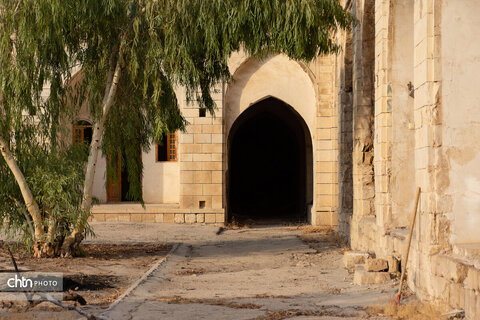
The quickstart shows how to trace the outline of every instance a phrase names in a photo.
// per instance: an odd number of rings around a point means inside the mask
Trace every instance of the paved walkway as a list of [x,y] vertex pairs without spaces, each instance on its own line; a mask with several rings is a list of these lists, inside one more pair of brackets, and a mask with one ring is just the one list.
[[228,230],[216,236],[217,227],[192,225],[137,224],[93,224],[97,237],[94,241],[143,242],[157,241],[182,243],[163,265],[156,270],[139,286],[106,314],[113,319],[223,319],[227,320],[254,319],[375,319],[380,318],[369,318],[362,308],[368,305],[386,304],[395,293],[392,284],[372,286],[352,286],[352,276],[343,268],[341,250],[323,234],[307,234],[313,243],[301,241],[302,231],[294,228],[274,227]]

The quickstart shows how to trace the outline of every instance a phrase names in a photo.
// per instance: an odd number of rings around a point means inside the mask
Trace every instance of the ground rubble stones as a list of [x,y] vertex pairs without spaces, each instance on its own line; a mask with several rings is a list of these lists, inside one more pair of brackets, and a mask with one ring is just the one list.
[[368,252],[360,251],[348,251],[344,253],[343,260],[346,269],[352,270],[355,269],[355,265],[358,264],[364,264],[367,259],[372,257],[372,254]]
[[354,279],[353,277],[353,282],[355,285],[359,285],[378,284],[386,282],[390,280],[391,280],[390,274],[386,272],[369,272],[364,269],[361,265],[357,265],[355,268]]
[[364,265],[365,271],[370,272],[376,272],[387,271],[389,267],[388,264],[387,260],[383,259],[381,259],[367,258]]

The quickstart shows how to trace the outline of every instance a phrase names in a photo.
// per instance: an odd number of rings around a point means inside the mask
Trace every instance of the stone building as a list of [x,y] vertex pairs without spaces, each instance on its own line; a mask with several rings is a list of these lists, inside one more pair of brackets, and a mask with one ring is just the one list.
[[[235,80],[228,84],[219,84],[213,93],[218,108],[213,116],[193,103],[187,103],[184,90],[178,88],[177,95],[182,112],[189,123],[186,132],[176,132],[164,137],[163,143],[153,146],[150,152],[140,154],[144,167],[142,180],[144,207],[127,199],[128,182],[123,181],[127,174],[119,172],[120,182],[109,182],[106,176],[107,157],[100,155],[96,171],[94,186],[94,196],[100,200],[100,204],[93,207],[94,221],[130,221],[192,223],[224,223],[229,219],[278,220],[307,222],[316,225],[337,225],[338,173],[337,169],[338,145],[338,124],[335,88],[335,56],[321,57],[308,66],[282,55],[273,56],[260,61],[248,57],[241,52],[230,57],[229,66]],[[91,118],[84,107],[72,127],[73,143],[89,139],[91,135]]]
[[[235,81],[219,85],[214,91],[218,109],[214,117],[187,103],[181,88],[177,93],[183,113],[190,124],[185,133],[179,132],[166,137],[164,143],[141,155],[144,166],[143,189],[145,208],[135,203],[121,202],[127,184],[114,186],[105,181],[106,158],[101,157],[97,168],[94,193],[101,203],[94,207],[94,221],[135,221],[189,223],[223,223],[233,218],[296,220],[313,224],[334,226],[348,239],[353,250],[374,252],[377,257],[403,256],[417,187],[422,190],[409,263],[407,267],[409,285],[421,299],[433,299],[450,307],[464,309],[471,319],[480,314],[480,93],[477,78],[480,72],[480,0],[342,0],[344,6],[356,15],[358,22],[351,30],[340,32],[335,36],[342,49],[338,55],[320,57],[308,65],[278,55],[259,61],[238,53],[230,58],[230,67]],[[75,139],[89,137],[88,115],[80,116],[73,129]]]

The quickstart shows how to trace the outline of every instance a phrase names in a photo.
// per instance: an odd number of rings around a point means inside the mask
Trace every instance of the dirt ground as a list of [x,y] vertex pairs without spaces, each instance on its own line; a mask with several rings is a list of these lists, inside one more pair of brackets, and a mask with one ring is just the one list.
[[[388,303],[394,298],[398,282],[394,279],[384,284],[357,286],[353,285],[353,275],[344,268],[342,261],[343,254],[348,248],[342,239],[333,231],[309,226],[260,225],[221,228],[209,225],[195,225],[140,223],[93,223],[96,238],[86,240],[84,244],[87,257],[74,259],[47,259],[37,260],[19,256],[20,268],[40,270],[63,270],[78,287],[78,291],[94,306],[88,306],[89,310],[112,319],[151,319],[174,320],[179,319],[214,320],[342,320],[379,319],[423,320],[438,319],[439,310],[429,305],[421,304],[412,296],[401,307],[393,307]],[[0,312],[1,319],[79,319],[74,312],[58,312],[50,306],[42,305],[27,313]],[[174,244],[176,249],[168,257],[165,263],[153,271],[151,275],[116,305],[107,310],[107,305],[140,276]],[[4,251],[0,251],[0,268],[12,269]],[[86,286],[78,286],[83,280]]]
[[[64,277],[64,291],[72,290],[81,296],[88,302],[84,308],[95,313],[100,312],[108,306],[157,261],[166,255],[172,246],[161,244],[140,244],[128,245],[87,243],[82,246],[86,256],[72,259],[54,258],[35,259],[21,248],[17,248],[13,253],[20,271],[49,272],[62,272]],[[41,318],[56,319],[77,319],[79,315],[72,311],[67,311],[45,302],[26,311],[26,302],[19,301],[9,302],[1,301],[0,306],[0,318],[5,319],[36,319]],[[14,272],[13,266],[6,248],[3,244],[0,248],[0,272]]]

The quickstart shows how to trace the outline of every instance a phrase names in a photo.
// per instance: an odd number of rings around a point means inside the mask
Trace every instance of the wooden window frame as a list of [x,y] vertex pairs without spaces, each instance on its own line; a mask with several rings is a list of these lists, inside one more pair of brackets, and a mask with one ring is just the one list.
[[[93,127],[91,124],[73,124],[72,127],[72,145],[74,146],[78,144],[79,143],[83,143],[85,140],[84,136],[85,132],[85,128],[92,128],[93,131]],[[79,139],[75,139],[77,138],[76,132],[79,131],[80,134]],[[82,122],[86,122],[88,123],[88,121],[80,121]]]
[[170,133],[166,134],[167,138],[166,139],[167,147],[166,145],[167,151],[167,160],[160,160],[158,156],[158,151],[159,145],[157,142],[156,147],[156,153],[155,158],[156,156],[156,162],[177,162],[178,160],[178,137],[177,132],[172,132],[174,133]]

